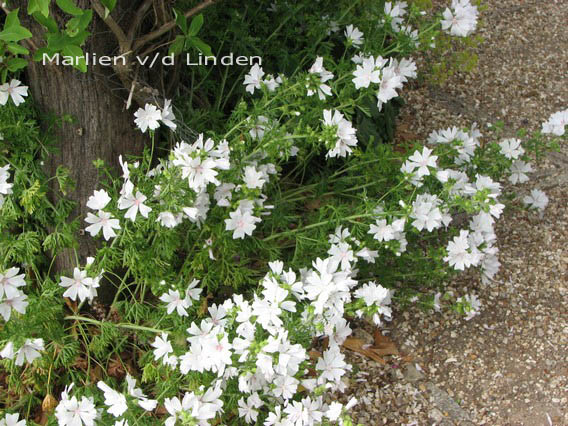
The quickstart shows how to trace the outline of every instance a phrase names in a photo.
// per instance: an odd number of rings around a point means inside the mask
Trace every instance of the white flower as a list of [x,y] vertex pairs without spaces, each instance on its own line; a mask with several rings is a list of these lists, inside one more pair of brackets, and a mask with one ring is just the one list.
[[173,130],[176,130],[177,126],[175,122],[174,121],[176,118],[173,112],[173,110],[171,104],[171,100],[166,99],[164,105],[164,107],[161,112],[162,117],[161,118],[162,122],[167,126]]
[[340,243],[332,245],[328,252],[332,259],[340,264],[342,270],[351,270],[351,262],[355,261],[355,257],[352,249],[350,245],[344,242],[340,242]]
[[364,248],[357,252],[356,255],[357,256],[365,260],[366,262],[371,263],[375,263],[375,260],[378,256],[378,251],[374,250],[370,250],[369,248],[365,247]]
[[544,192],[538,189],[533,189],[529,195],[525,196],[523,200],[524,204],[531,208],[537,209],[541,211],[545,209],[549,202],[548,198]]
[[417,78],[417,67],[415,62],[411,59],[402,58],[399,62],[396,58],[392,60],[391,65],[396,75],[400,77],[400,78],[403,83],[409,80],[408,78]]
[[102,228],[104,238],[108,241],[111,238],[116,236],[114,229],[121,229],[118,219],[113,218],[111,213],[100,210],[96,215],[89,213],[87,215],[86,222],[92,224],[84,229],[90,233],[93,237],[97,235]]
[[20,292],[18,288],[26,285],[24,278],[25,274],[18,274],[19,268],[13,267],[1,273],[0,274],[0,297],[5,295],[7,299],[11,299],[20,295]]
[[342,412],[344,406],[340,403],[335,401],[329,405],[328,409],[325,414],[327,418],[331,421],[337,421]]
[[21,82],[16,79],[11,79],[10,83],[6,83],[0,86],[0,105],[6,105],[7,101],[11,97],[15,105],[18,106],[25,101],[24,97],[28,96],[28,86],[20,86]]
[[199,280],[195,279],[189,284],[189,285],[187,289],[186,290],[186,299],[190,300],[191,299],[195,300],[199,300],[201,294],[203,290],[202,288],[197,288],[195,287],[199,284]]
[[186,309],[190,306],[190,302],[187,297],[182,299],[180,295],[178,290],[172,290],[170,289],[167,294],[165,292],[160,298],[160,300],[168,304],[167,307],[167,313],[170,314],[175,310],[176,310],[179,316],[188,316]]
[[437,166],[436,162],[439,157],[431,155],[432,150],[424,146],[422,153],[415,151],[412,156],[409,157],[410,164],[413,169],[417,168],[418,169],[416,173],[418,177],[430,175],[429,167],[436,168]]
[[392,65],[382,69],[382,74],[378,92],[377,93],[377,105],[380,111],[382,109],[382,105],[386,103],[390,100],[398,96],[397,89],[402,88],[403,84],[402,77],[396,73],[395,69]]
[[13,359],[15,355],[13,342],[9,341],[2,350],[1,352],[0,350],[0,355],[2,358]]
[[173,162],[173,164],[182,168],[182,177],[188,179],[188,183],[190,188],[199,193],[210,183],[217,185],[221,184],[216,178],[218,173],[215,169],[217,166],[217,162],[210,158],[203,159],[200,157],[193,158],[185,154],[181,154],[178,156],[177,154]]
[[163,332],[161,336],[157,336],[151,346],[155,348],[153,351],[154,357],[156,361],[164,357],[163,362],[165,362],[169,356],[169,354],[173,352],[172,346],[168,339],[168,335]]
[[87,207],[94,210],[101,210],[105,208],[107,204],[111,201],[111,199],[107,192],[103,189],[97,191],[95,190],[93,195],[89,197],[87,203]]
[[380,83],[381,79],[381,74],[380,69],[376,68],[373,58],[370,60],[363,60],[361,65],[357,65],[356,69],[352,74],[356,77],[352,79],[356,89],[364,88],[368,88],[371,83]]
[[156,221],[162,226],[169,228],[173,228],[182,222],[172,213],[168,211],[162,211],[164,212],[160,212]]
[[391,301],[392,292],[378,284],[377,285],[374,281],[370,281],[362,286],[358,289],[354,293],[357,298],[364,299],[366,306],[379,305],[389,305]]
[[158,400],[149,399],[145,396],[140,388],[136,388],[136,379],[127,373],[126,377],[128,393],[130,395],[137,399],[138,405],[147,411],[152,411],[156,408]]
[[430,232],[441,226],[443,217],[440,210],[437,206],[437,201],[439,201],[436,196],[432,196],[431,200],[427,197],[418,197],[413,203],[412,210],[410,217],[415,219],[412,223],[413,226],[420,231],[425,228]]
[[383,241],[389,241],[395,239],[395,231],[391,225],[387,224],[387,220],[381,219],[376,221],[376,224],[371,224],[368,233],[374,236],[372,237],[380,242]]
[[265,134],[266,126],[265,124],[270,120],[266,117],[261,115],[256,118],[255,123],[251,129],[250,128],[249,133],[253,139],[261,140]]
[[266,426],[285,426],[284,420],[282,418],[281,405],[280,407],[279,405],[274,408],[274,412],[270,412],[265,420],[263,425]]
[[145,205],[144,203],[147,199],[147,197],[139,191],[136,191],[136,195],[133,194],[133,184],[129,181],[127,181],[124,186],[122,191],[123,195],[119,198],[118,203],[118,209],[128,209],[124,217],[129,219],[134,222],[137,214],[139,210],[142,217],[148,218],[148,215],[152,208]]
[[444,257],[444,261],[448,262],[450,266],[457,270],[463,270],[468,267],[473,265],[477,265],[479,261],[479,255],[472,252],[468,241],[469,232],[466,230],[461,230],[459,236],[454,237],[453,241],[449,241],[447,248],[448,256]]
[[160,126],[159,121],[162,120],[162,112],[154,105],[150,104],[146,104],[144,108],[139,108],[134,114],[136,118],[134,121],[135,123],[142,132],[145,133],[147,129],[154,130]]
[[104,392],[105,404],[107,407],[111,407],[106,411],[115,417],[119,417],[128,409],[126,401],[126,397],[122,394],[114,390],[102,381],[99,381],[96,386]]
[[12,309],[20,313],[21,314],[25,314],[27,306],[28,306],[27,297],[24,293],[19,293],[17,296],[9,298],[8,297],[4,299],[0,298],[0,314],[7,322],[10,318]]
[[349,43],[357,47],[361,45],[363,42],[363,34],[358,28],[353,26],[354,25],[348,25],[346,28],[344,33]]
[[521,142],[519,139],[511,138],[509,139],[505,139],[499,143],[500,148],[501,152],[506,158],[515,160],[519,159],[520,156],[524,154],[524,150],[521,146]]
[[336,110],[332,114],[332,110],[323,110],[324,119],[323,122],[325,127],[336,127],[336,143],[334,147],[328,151],[327,156],[332,157],[346,157],[347,154],[352,152],[351,148],[357,145],[358,141],[356,135],[356,129],[353,127],[351,122],[345,119],[342,113]]
[[69,398],[68,393],[71,389],[73,385],[71,387],[64,390],[61,395],[61,399],[55,410],[55,417],[57,418],[59,426],[95,426],[95,420],[98,416],[95,404],[92,397],[87,397],[83,396],[79,402],[75,396]]
[[78,298],[82,302],[87,299],[92,300],[96,295],[96,288],[99,287],[99,283],[87,276],[87,272],[75,267],[73,274],[73,279],[62,276],[59,285],[68,289],[63,293],[63,297],[67,297],[74,301]]
[[232,198],[232,191],[236,188],[235,184],[229,183],[223,183],[217,187],[214,194],[214,197],[217,202],[217,205],[224,207],[230,206],[230,201]]
[[386,2],[384,8],[384,13],[391,18],[391,24],[392,30],[396,32],[400,31],[400,26],[403,22],[402,18],[405,14],[407,5],[406,0],[401,2],[396,2],[394,6],[391,2]]
[[26,339],[24,344],[15,354],[16,358],[15,363],[16,366],[20,366],[23,365],[24,361],[31,363],[37,358],[41,356],[39,352],[44,350],[44,344],[43,339],[39,338],[40,339]]
[[282,82],[282,78],[280,77],[274,78],[274,76],[272,75],[267,75],[263,81],[267,88],[270,92],[274,91]]
[[527,182],[530,178],[525,174],[533,171],[531,165],[521,160],[515,160],[511,166],[511,174],[509,177],[509,181],[514,184]]
[[443,30],[449,30],[450,35],[465,37],[471,34],[475,29],[477,25],[477,18],[478,12],[477,7],[470,4],[469,0],[452,0],[452,6],[453,12],[447,7],[443,13],[443,19],[441,23]]
[[261,219],[257,217],[252,215],[250,211],[242,211],[241,207],[235,211],[230,213],[230,218],[225,220],[226,230],[233,231],[233,239],[244,239],[246,234],[247,235],[251,236],[253,232],[256,227],[256,223],[261,221]]
[[12,414],[6,414],[5,418],[4,419],[0,419],[0,426],[26,426],[26,422],[24,419],[20,420],[19,419],[19,413],[16,413]]
[[12,193],[12,188],[13,184],[12,183],[8,183],[7,181],[10,177],[9,168],[9,164],[6,165],[0,168],[0,194],[8,195]]
[[331,96],[331,87],[324,82],[326,82],[334,77],[333,73],[326,70],[323,65],[323,57],[317,57],[315,62],[312,66],[309,71],[310,74],[316,74],[319,78],[319,82],[316,90],[308,89],[307,94],[309,96],[311,96],[317,91],[320,100],[325,100],[325,96]]
[[246,186],[250,189],[261,188],[267,182],[263,178],[263,174],[257,170],[253,165],[245,167],[243,179]]
[[259,413],[257,409],[263,406],[264,404],[260,399],[256,392],[247,398],[246,404],[243,397],[238,402],[238,408],[239,416],[245,420],[249,424],[256,422]]
[[292,399],[296,393],[298,386],[300,382],[293,377],[286,375],[280,375],[272,382],[276,387],[272,390],[272,394],[277,397],[281,397],[285,399]]
[[327,381],[336,384],[340,382],[341,378],[350,367],[344,360],[344,355],[341,353],[338,345],[331,345],[318,360],[315,369],[321,371],[320,375],[318,378],[318,384],[323,384]]
[[551,115],[547,121],[542,125],[542,133],[547,134],[552,134],[558,136],[564,135],[566,125],[568,125],[568,109],[561,111],[557,112]]
[[265,73],[262,69],[258,64],[254,64],[251,68],[249,74],[245,75],[244,82],[243,84],[247,87],[245,90],[251,94],[253,94],[255,89],[260,89],[260,85],[263,77]]

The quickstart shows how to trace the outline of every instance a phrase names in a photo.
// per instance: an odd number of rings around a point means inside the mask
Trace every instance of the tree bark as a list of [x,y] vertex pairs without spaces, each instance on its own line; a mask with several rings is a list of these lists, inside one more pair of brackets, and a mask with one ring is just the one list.
[[[70,115],[74,119],[72,123],[65,123],[54,131],[59,152],[52,156],[46,166],[49,176],[53,176],[59,164],[69,168],[71,177],[75,182],[75,189],[67,197],[78,203],[69,220],[79,216],[81,224],[80,229],[84,230],[87,211],[86,202],[88,198],[98,186],[98,173],[92,162],[99,158],[117,168],[119,155],[140,154],[148,138],[133,126],[133,107],[130,111],[125,108],[128,90],[121,86],[111,68],[89,64],[87,73],[82,73],[69,66],[31,62],[27,68],[27,78],[32,96],[41,113],[59,116]],[[87,54],[112,55],[116,53],[117,45],[115,38],[98,16],[93,16],[92,33],[83,49]],[[83,265],[87,256],[95,255],[96,243],[91,236],[81,231],[77,237],[79,244],[77,252],[79,263]],[[55,272],[67,272],[78,264],[73,250],[68,250],[63,253],[58,254],[55,263]],[[41,26],[20,12],[21,19],[34,35],[33,41],[38,46],[44,45]],[[88,8],[90,2],[83,0],[76,3],[81,7]],[[52,185],[51,190],[52,194],[57,193]],[[25,10],[25,0],[20,10]],[[49,125],[44,121],[43,126]]]

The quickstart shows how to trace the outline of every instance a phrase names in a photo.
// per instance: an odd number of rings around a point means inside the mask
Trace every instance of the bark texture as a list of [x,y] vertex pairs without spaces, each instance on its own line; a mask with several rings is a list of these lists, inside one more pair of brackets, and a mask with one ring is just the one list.
[[[86,225],[84,219],[87,213],[86,202],[88,198],[98,186],[98,174],[92,162],[98,158],[116,167],[118,166],[118,156],[128,154],[140,154],[148,138],[134,127],[133,120],[134,105],[128,112],[125,108],[128,90],[121,86],[111,67],[89,66],[87,73],[82,73],[68,66],[50,64],[44,65],[40,62],[31,62],[27,69],[28,84],[35,102],[43,114],[52,114],[58,116],[69,115],[73,117],[73,121],[55,129],[55,135],[59,152],[51,157],[46,167],[49,174],[53,176],[57,167],[62,164],[70,169],[71,176],[75,183],[75,190],[67,196],[78,203],[70,219],[79,216],[82,230]],[[117,44],[115,38],[98,16],[94,16],[90,30],[92,34],[83,50],[91,54],[104,55],[114,55],[117,51]],[[91,236],[82,232],[77,237],[79,244],[78,252],[79,262],[84,263],[86,257],[95,254],[96,243]],[[55,264],[55,272],[67,271],[76,266],[75,253],[71,250],[58,255]],[[34,35],[34,43],[38,46],[45,45],[40,26],[22,13],[21,18]],[[79,7],[88,8],[90,2],[84,0],[76,2]],[[21,10],[25,10],[25,1],[20,1]]]

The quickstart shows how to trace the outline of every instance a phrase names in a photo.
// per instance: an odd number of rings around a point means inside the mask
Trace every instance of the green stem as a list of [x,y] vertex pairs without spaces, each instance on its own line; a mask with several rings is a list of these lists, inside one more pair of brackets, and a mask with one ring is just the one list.
[[69,320],[80,321],[100,326],[105,325],[103,324],[112,325],[119,328],[156,333],[168,333],[165,331],[154,328],[142,326],[126,323],[118,323],[106,322],[100,321],[86,317],[73,315],[74,316],[68,316],[64,317],[64,320]]
[[272,235],[263,239],[264,242],[279,238],[302,231],[322,226],[329,224],[333,222],[344,222],[355,219],[367,217],[372,217],[377,216],[373,213],[362,214],[349,216],[339,219],[334,220],[330,220],[314,223],[303,227],[288,231]]

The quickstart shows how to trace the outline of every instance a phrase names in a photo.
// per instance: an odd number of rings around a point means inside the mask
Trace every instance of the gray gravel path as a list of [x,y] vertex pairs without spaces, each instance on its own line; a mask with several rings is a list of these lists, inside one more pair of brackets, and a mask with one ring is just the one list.
[[[397,425],[568,425],[568,146],[562,145],[560,153],[552,154],[538,167],[529,183],[516,189],[519,198],[535,187],[545,190],[551,201],[543,217],[519,209],[509,210],[497,228],[502,269],[492,285],[484,286],[475,275],[466,275],[449,285],[458,294],[473,292],[479,295],[484,307],[481,314],[468,322],[448,310],[435,314],[412,310],[399,314],[389,326],[391,335],[406,358],[383,366],[355,355],[349,355],[358,372],[353,378],[351,392],[361,400],[356,412],[356,420],[366,425],[392,424]],[[486,39],[478,50],[479,66],[474,74],[456,74],[442,87],[420,86],[403,94],[408,103],[400,119],[405,135],[425,137],[430,131],[455,125],[468,127],[475,121],[482,127],[497,120],[503,120],[511,136],[521,127],[536,131],[551,113],[568,107],[568,0],[491,0],[482,14],[483,26],[479,33]]]

